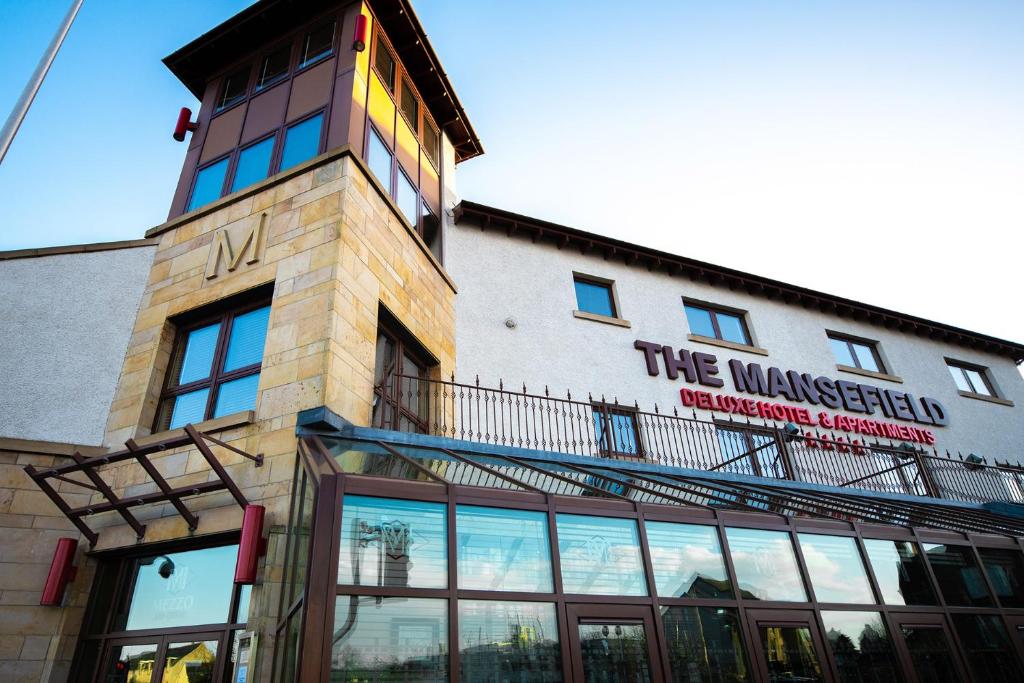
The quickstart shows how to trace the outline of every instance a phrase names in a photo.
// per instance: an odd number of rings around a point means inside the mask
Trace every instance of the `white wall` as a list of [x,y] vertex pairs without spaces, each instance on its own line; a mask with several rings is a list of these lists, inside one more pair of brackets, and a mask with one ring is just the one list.
[[[497,386],[499,378],[518,388],[525,382],[531,393],[549,387],[553,395],[584,397],[590,392],[631,404],[636,400],[642,410],[680,408],[679,388],[708,389],[667,378],[663,370],[657,378],[647,374],[642,353],[632,346],[637,339],[716,355],[725,386],[711,393],[742,395],[734,390],[727,363],[731,359],[851,381],[938,399],[948,411],[949,426],[933,428],[939,447],[1024,463],[1024,380],[1010,359],[850,320],[669,275],[564,249],[465,224],[448,229],[446,266],[458,286],[456,350],[458,379],[471,382],[478,373],[482,385]],[[684,296],[748,310],[756,343],[769,352],[768,357],[687,341],[688,327],[680,298]],[[879,340],[891,373],[904,379],[902,384],[838,371],[826,338],[825,328]],[[573,270],[615,280],[622,317],[632,322],[629,329],[576,318]],[[989,367],[1003,396],[1016,404],[1009,407],[960,396],[944,362],[944,355]],[[876,411],[872,418],[899,424]],[[770,400],[797,406],[806,405],[779,398]],[[507,318],[515,319],[515,329],[505,327]]]
[[95,445],[102,443],[107,416],[153,256],[155,247],[138,247],[100,251],[0,260],[0,437]]

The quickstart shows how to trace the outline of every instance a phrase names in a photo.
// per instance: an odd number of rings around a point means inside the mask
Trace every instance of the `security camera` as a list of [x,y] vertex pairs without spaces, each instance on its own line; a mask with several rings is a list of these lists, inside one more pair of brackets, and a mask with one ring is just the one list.
[[170,559],[166,559],[159,565],[158,569],[158,573],[162,578],[167,579],[173,574],[175,570],[175,565]]

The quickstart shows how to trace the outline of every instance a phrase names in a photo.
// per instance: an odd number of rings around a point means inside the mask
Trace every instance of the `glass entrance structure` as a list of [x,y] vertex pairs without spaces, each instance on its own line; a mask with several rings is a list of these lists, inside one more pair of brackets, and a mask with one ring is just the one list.
[[1023,520],[972,507],[932,506],[927,510],[815,488],[769,488],[732,476],[703,478],[652,466],[595,459],[547,458],[537,452],[455,450],[435,439],[351,427],[345,434],[306,431],[299,444],[300,476],[296,477],[283,603],[272,680],[507,681],[1016,681],[1024,677],[1024,589]]

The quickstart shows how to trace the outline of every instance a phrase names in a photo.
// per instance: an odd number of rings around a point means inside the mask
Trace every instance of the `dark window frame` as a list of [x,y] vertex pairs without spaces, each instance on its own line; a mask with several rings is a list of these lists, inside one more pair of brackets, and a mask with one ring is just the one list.
[[[597,439],[597,444],[600,455],[606,457],[642,460],[646,457],[639,422],[639,410],[634,407],[598,401],[592,401],[591,406],[594,415],[599,417],[602,425],[600,438]],[[636,449],[635,453],[616,449],[608,438],[611,433],[613,443],[618,441],[615,437],[615,422],[611,416],[627,417]]]
[[579,299],[576,300],[577,310],[590,315],[600,315],[604,317],[610,317],[618,320],[622,320],[621,312],[619,304],[614,280],[586,274],[577,271],[573,271],[574,296],[576,295],[575,290],[575,286],[577,282],[583,283],[604,288],[607,290],[612,312],[612,316],[606,316],[579,308]]
[[[709,313],[715,335],[712,339],[728,343],[751,347],[755,346],[747,311],[727,307],[683,297],[684,317],[687,315],[685,309],[688,307],[705,311]],[[719,313],[738,319],[745,338],[744,342],[737,342],[723,337],[718,320]],[[691,333],[700,337],[707,337],[698,334],[691,329]],[[689,321],[687,316],[688,326]]]
[[[246,66],[239,66],[227,71],[221,76],[221,80],[218,86],[218,94],[217,99],[214,105],[213,114],[218,115],[234,108],[244,102],[248,100],[253,84],[253,65],[250,61]],[[245,70],[249,71],[241,93],[232,100],[226,103],[224,101],[227,87],[230,82],[232,77],[240,74]]]
[[[828,339],[845,343],[854,362],[853,367],[866,372],[876,372],[884,374],[888,374],[889,370],[880,352],[880,343],[877,341],[855,336],[832,331],[826,331],[826,335]],[[853,346],[854,344],[865,347],[869,349],[876,364],[879,369],[876,371],[863,367]],[[836,360],[837,364],[843,365],[837,358]]]
[[[399,97],[398,110],[411,128],[418,141],[422,145],[420,138],[420,127],[419,122],[422,108],[420,99],[407,73],[403,71],[399,89],[401,93]],[[407,94],[414,110],[410,112],[405,111],[407,100]]]
[[[384,336],[394,346],[394,366],[383,369],[374,368],[373,405],[371,420],[373,426],[400,432],[403,418],[410,421],[419,433],[429,433],[429,409],[426,415],[420,415],[408,408],[401,394],[403,382],[402,376],[416,375],[421,380],[429,379],[431,368],[438,364],[426,349],[394,315],[381,306],[378,316],[377,337]],[[405,367],[407,355],[416,365],[414,373]],[[378,418],[377,407],[383,402]],[[426,387],[419,387],[418,391],[425,391]]]
[[[997,391],[988,367],[972,363],[949,358],[945,358],[945,363],[950,370],[959,370],[968,386],[972,389],[966,392],[957,386],[958,391],[972,395],[988,398],[1003,398]],[[978,374],[984,383],[988,393],[978,391],[974,384],[965,370],[969,370]],[[955,379],[953,384],[956,386]]]
[[[371,67],[381,80],[384,85],[386,90],[393,95],[397,80],[398,68],[398,61],[393,52],[387,44],[383,33],[375,30],[373,54],[373,58],[371,61]],[[391,63],[391,73],[387,78],[378,67],[378,56],[381,52],[385,53],[388,57]]]
[[[258,61],[257,71],[253,85],[253,97],[257,94],[265,92],[274,86],[286,80],[291,76],[294,67],[296,56],[295,43],[294,39],[291,41],[281,43],[266,52],[262,53]],[[265,65],[271,56],[275,55],[284,50],[288,50],[288,62],[285,71],[277,76],[263,83],[260,82],[261,76],[260,71]]]
[[[305,30],[300,31],[298,35],[302,36],[299,41],[299,47],[295,69],[295,76],[308,69],[338,54],[338,21],[336,16],[332,15],[326,19],[322,18],[310,23]],[[332,33],[329,49],[309,59],[305,55],[310,37],[314,33],[327,26],[331,23]]]
[[[272,292],[271,287],[261,287],[240,297],[225,300],[173,320],[177,326],[170,354],[170,361],[165,375],[153,425],[153,432],[161,432],[169,429],[163,418],[165,404],[181,395],[208,388],[208,394],[202,420],[208,420],[212,417],[220,387],[227,382],[259,374],[262,368],[262,361],[227,372],[223,371],[231,330],[235,318],[258,309],[271,306]],[[184,384],[174,384],[172,377],[173,360],[179,352],[184,353],[184,347],[191,332],[216,323],[220,324],[209,375],[205,378]],[[172,407],[167,412],[167,424],[173,411]]]

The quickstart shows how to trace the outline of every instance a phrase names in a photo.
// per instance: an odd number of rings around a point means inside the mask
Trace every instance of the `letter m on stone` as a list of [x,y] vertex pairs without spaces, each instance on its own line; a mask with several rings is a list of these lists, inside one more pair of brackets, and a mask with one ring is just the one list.
[[262,214],[246,231],[235,231],[235,246],[232,245],[232,234],[227,227],[219,229],[215,232],[204,277],[208,280],[218,277],[222,260],[228,272],[234,272],[243,261],[246,265],[250,265],[259,261],[265,222],[266,214]]

